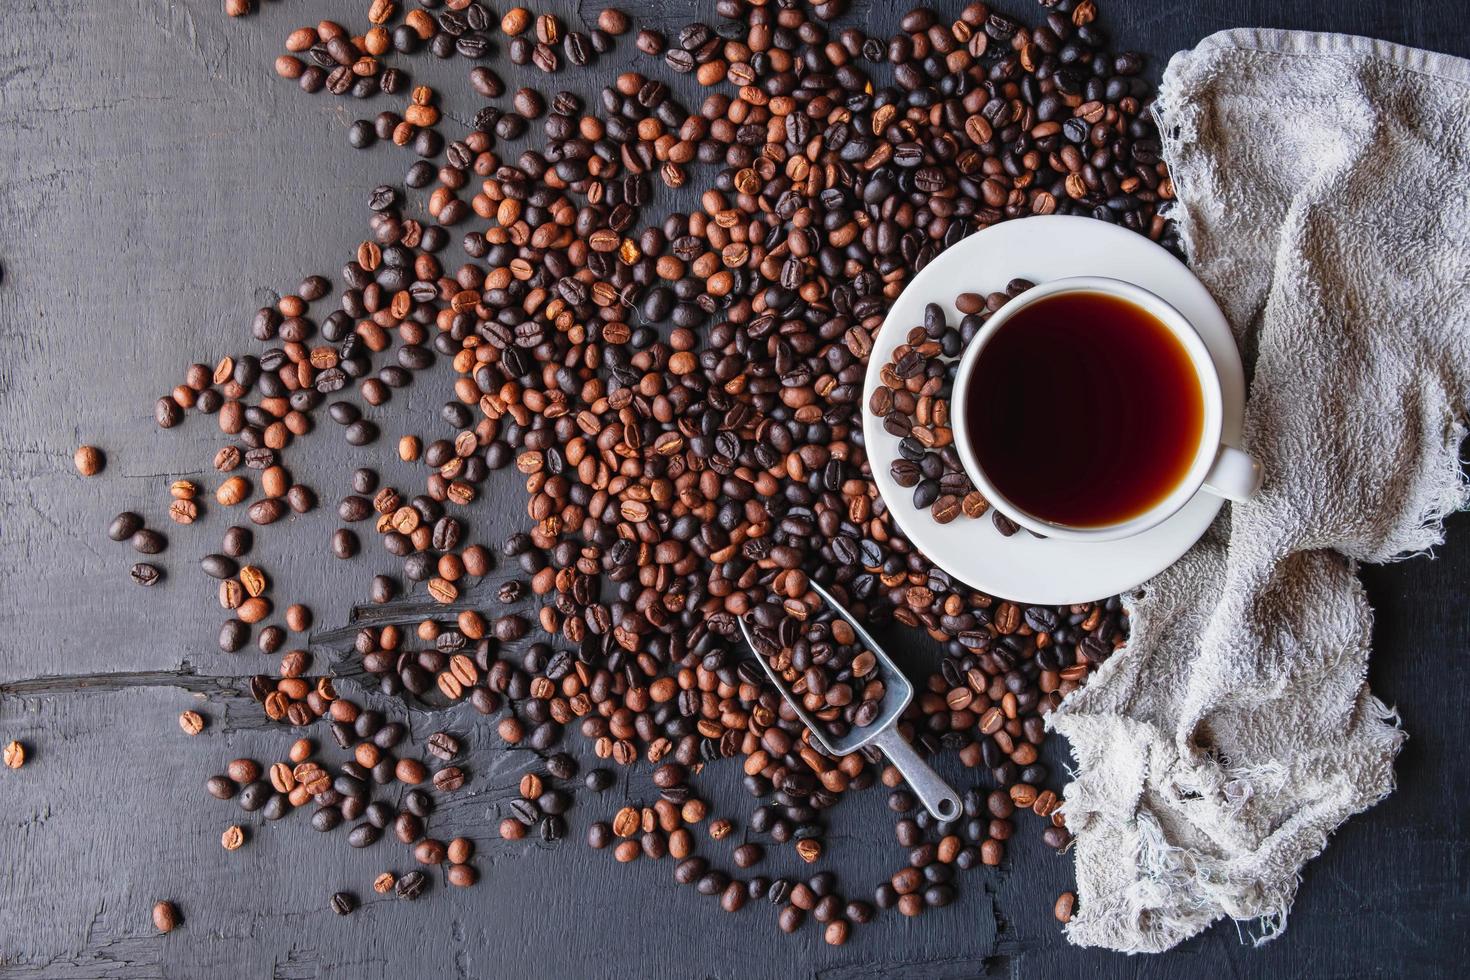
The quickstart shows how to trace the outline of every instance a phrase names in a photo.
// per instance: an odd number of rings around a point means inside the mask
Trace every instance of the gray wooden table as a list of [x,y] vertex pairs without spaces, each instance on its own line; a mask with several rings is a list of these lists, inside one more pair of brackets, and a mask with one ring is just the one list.
[[[259,653],[220,654],[211,585],[191,568],[228,522],[217,512],[195,533],[173,533],[168,583],[145,595],[127,577],[133,554],[102,534],[113,512],[136,506],[163,527],[168,479],[200,473],[218,443],[213,425],[196,420],[165,434],[151,422],[151,400],[174,385],[187,361],[246,349],[250,312],[311,272],[333,276],[364,231],[367,188],[400,180],[410,158],[392,147],[357,154],[345,145],[354,106],[304,94],[269,69],[288,28],[328,15],[360,24],[366,2],[268,0],[261,16],[228,22],[217,0],[11,1],[0,7],[0,610],[0,741],[21,738],[32,756],[22,771],[0,770],[0,978],[300,977],[652,977],[1291,976],[1464,975],[1470,872],[1463,659],[1470,634],[1470,520],[1455,518],[1442,557],[1364,571],[1378,616],[1373,688],[1401,711],[1410,735],[1393,798],[1347,825],[1308,869],[1286,938],[1255,951],[1226,923],[1163,957],[1136,959],[1068,947],[1049,912],[1053,896],[1070,885],[1071,865],[1025,833],[1000,870],[967,875],[960,904],[912,921],[887,914],[840,949],[826,947],[813,927],[783,938],[765,904],[732,917],[672,882],[667,865],[619,866],[573,839],[555,846],[496,840],[494,822],[533,753],[499,750],[469,709],[413,721],[416,738],[447,723],[472,744],[470,790],[432,826],[477,839],[484,882],[468,892],[438,888],[417,904],[376,898],[367,885],[384,866],[406,870],[406,853],[387,844],[358,853],[314,833],[302,815],[270,825],[204,795],[203,778],[237,755],[276,759],[286,737],[237,694],[239,676],[263,669]],[[1219,28],[1255,25],[1349,31],[1470,56],[1470,26],[1461,0],[1105,0],[1103,26],[1157,60]],[[278,592],[311,604],[324,626],[342,620],[387,556],[331,561],[329,506],[262,539]],[[852,795],[833,820],[831,853],[853,882],[874,883],[900,859],[880,792]],[[292,466],[330,502],[343,492],[352,453],[327,437],[297,454]],[[390,437],[431,415],[443,393],[422,383],[380,415]],[[466,112],[465,63],[416,58],[407,67],[450,93],[450,113]],[[522,514],[521,490],[508,478],[481,505],[480,524],[505,533]],[[624,4],[657,26],[676,27],[709,3]],[[81,441],[106,447],[110,463],[102,478],[80,480],[69,459]],[[148,909],[161,896],[178,902],[186,923],[170,936],[155,934]],[[737,815],[749,811],[733,765],[714,778]],[[368,899],[351,918],[333,916],[326,899],[339,888]],[[234,854],[219,847],[220,830],[245,816],[250,841]],[[192,706],[210,717],[202,736],[183,736],[175,717]],[[573,837],[608,809],[611,799],[572,811]],[[859,3],[873,30],[890,28],[897,11]],[[1035,18],[1027,0],[1000,0],[1000,8]],[[609,795],[647,791],[646,772]],[[542,8],[576,17],[566,0]]]

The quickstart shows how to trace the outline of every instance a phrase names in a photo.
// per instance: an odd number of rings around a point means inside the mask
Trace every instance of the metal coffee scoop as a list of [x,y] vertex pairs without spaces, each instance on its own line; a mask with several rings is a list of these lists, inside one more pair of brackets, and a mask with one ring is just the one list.
[[807,712],[757,648],[744,617],[739,618],[741,632],[763,670],[821,747],[834,756],[850,754],[870,744],[880,749],[900,772],[910,788],[933,816],[941,820],[953,820],[962,813],[962,804],[957,794],[918,754],[897,728],[897,722],[913,696],[913,685],[886,653],[844,607],[814,581],[809,586],[840,616],[851,626],[858,637],[875,656],[886,688],[879,716],[868,726],[851,728],[845,736],[836,740],[829,738],[822,722]]

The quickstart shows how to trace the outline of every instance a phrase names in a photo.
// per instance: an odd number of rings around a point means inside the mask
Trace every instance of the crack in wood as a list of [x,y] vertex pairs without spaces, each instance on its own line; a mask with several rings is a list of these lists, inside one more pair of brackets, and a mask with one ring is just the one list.
[[137,688],[162,687],[176,687],[213,699],[248,697],[249,676],[224,676],[200,674],[187,660],[177,668],[168,670],[117,672],[100,672],[66,675],[44,675],[0,684],[0,697],[41,697],[51,695],[77,693],[110,693]]

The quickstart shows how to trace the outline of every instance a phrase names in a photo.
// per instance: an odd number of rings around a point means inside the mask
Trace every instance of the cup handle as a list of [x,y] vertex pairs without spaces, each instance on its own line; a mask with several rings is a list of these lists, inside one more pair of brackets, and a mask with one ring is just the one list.
[[1202,485],[1202,489],[1217,496],[1237,502],[1249,501],[1260,487],[1263,475],[1260,463],[1241,449],[1221,443],[1213,464]]

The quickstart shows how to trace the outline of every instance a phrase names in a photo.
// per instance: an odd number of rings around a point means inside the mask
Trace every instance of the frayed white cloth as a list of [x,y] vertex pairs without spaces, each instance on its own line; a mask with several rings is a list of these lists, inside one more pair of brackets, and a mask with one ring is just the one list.
[[1386,562],[1423,552],[1441,540],[1440,519],[1468,502],[1458,454],[1470,393],[1470,62],[1360,38],[1244,29],[1220,33],[1170,60],[1156,108],[1178,199],[1175,211],[1194,270],[1221,304],[1254,371],[1244,430],[1245,448],[1262,461],[1267,480],[1254,503],[1233,506],[1185,558],[1133,595],[1131,642],[1049,718],[1070,741],[1078,769],[1065,794],[1065,812],[1075,836],[1080,909],[1066,930],[1072,942],[1131,952],[1164,951],[1228,915],[1259,943],[1282,931],[1304,867],[1341,822],[1392,792],[1393,760],[1405,737],[1394,715],[1365,685],[1372,616],[1356,573],[1357,562]]

